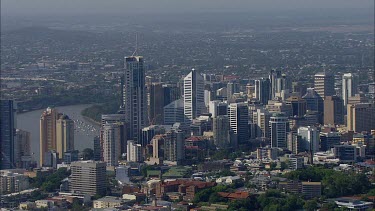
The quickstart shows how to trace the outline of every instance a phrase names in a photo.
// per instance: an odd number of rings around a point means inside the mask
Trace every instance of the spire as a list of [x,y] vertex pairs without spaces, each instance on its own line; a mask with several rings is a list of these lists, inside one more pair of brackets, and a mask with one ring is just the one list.
[[132,55],[133,56],[137,56],[138,54],[138,33],[136,33],[135,42],[135,50]]

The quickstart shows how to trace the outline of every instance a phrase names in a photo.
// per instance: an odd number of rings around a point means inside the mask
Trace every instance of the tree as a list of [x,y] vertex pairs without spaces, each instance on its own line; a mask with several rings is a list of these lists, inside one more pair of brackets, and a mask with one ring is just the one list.
[[94,153],[92,149],[90,148],[85,148],[82,152],[83,161],[84,160],[92,160],[94,157]]
[[280,167],[281,172],[282,171],[287,168],[288,168],[288,164],[287,166],[286,162],[281,162]]
[[256,210],[258,206],[255,198],[248,198],[246,199],[241,199],[232,201],[229,203],[228,210],[233,211],[238,211],[236,210],[243,211],[252,210]]
[[328,211],[333,210],[338,207],[335,202],[331,202],[327,203],[324,203],[321,208],[322,211]]
[[313,211],[317,209],[318,205],[317,201],[315,200],[310,200],[306,201],[303,207],[305,209],[308,211]]

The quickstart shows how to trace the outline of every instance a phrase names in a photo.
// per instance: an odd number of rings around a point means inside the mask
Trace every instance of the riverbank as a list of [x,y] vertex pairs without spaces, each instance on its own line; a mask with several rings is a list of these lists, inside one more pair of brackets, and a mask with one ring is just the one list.
[[101,116],[104,114],[113,114],[118,112],[120,106],[120,102],[114,101],[110,102],[109,102],[101,104],[95,104],[89,107],[84,109],[81,113],[81,115],[95,122],[100,124],[101,120]]
[[[82,104],[78,105],[73,105],[67,106],[55,107],[59,113],[63,113],[67,115],[75,121],[74,140],[74,148],[81,151],[86,148],[93,148],[93,141],[95,137],[99,135],[100,128],[99,124],[88,119],[81,115],[81,111],[88,107],[92,106],[92,104]],[[17,128],[27,131],[31,133],[30,139],[31,153],[33,153],[33,159],[39,163],[40,137],[40,130],[39,125],[40,117],[45,108],[38,110],[32,111],[20,114],[17,115]]]
[[94,120],[81,114],[84,119],[89,122],[98,126],[101,126],[101,123]]

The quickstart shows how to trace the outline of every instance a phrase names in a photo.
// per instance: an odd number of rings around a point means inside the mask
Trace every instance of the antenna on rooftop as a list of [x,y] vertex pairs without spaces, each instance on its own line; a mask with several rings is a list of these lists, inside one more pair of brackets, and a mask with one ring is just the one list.
[[326,64],[324,63],[322,64],[324,75],[326,74]]
[[137,53],[138,49],[138,33],[136,33],[135,42],[136,40],[135,45],[135,50],[132,55],[132,56],[136,56],[138,52]]

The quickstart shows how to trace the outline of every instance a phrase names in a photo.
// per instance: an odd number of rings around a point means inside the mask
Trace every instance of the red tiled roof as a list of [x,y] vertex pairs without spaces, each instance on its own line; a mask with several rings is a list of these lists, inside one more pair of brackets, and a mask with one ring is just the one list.
[[219,196],[226,198],[233,199],[245,199],[249,197],[249,193],[248,192],[238,191],[239,192],[232,193],[222,192],[218,192]]
[[167,186],[180,185],[191,186],[195,186],[199,188],[199,189],[207,187],[211,187],[215,185],[215,182],[206,182],[200,181],[182,180],[177,180],[175,181],[171,181],[165,182],[165,183],[161,185],[165,187]]

